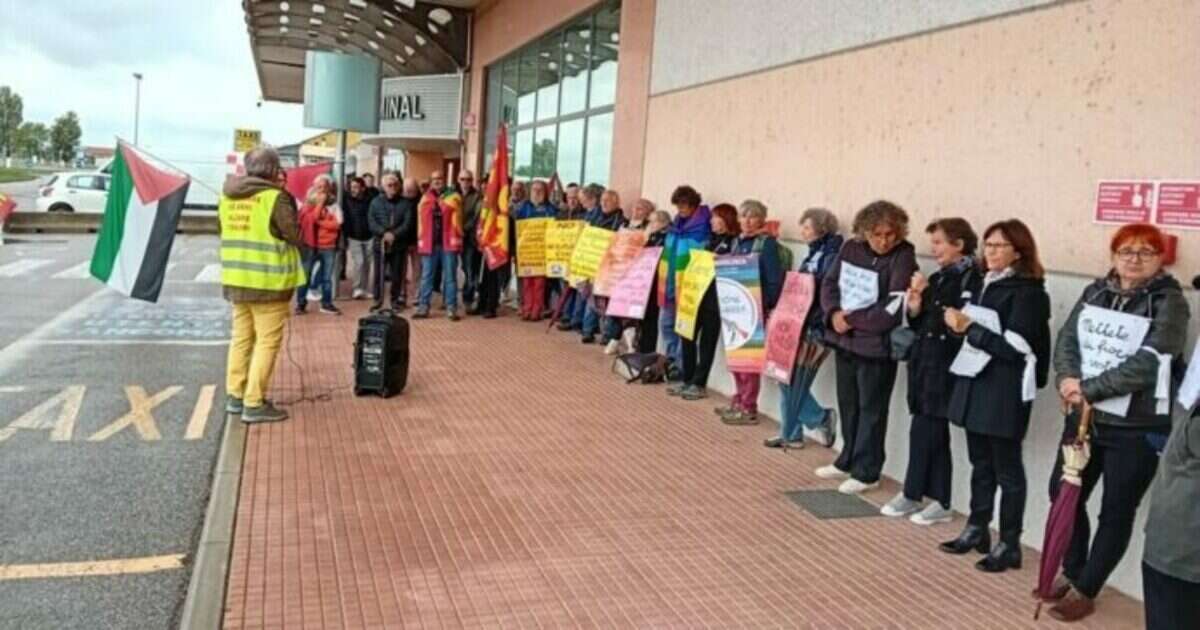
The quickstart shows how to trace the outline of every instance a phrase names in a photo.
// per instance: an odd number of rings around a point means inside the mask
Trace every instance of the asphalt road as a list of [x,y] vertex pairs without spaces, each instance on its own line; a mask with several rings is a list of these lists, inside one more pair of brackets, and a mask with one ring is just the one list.
[[[11,237],[0,249],[0,455],[0,628],[175,628],[191,574],[190,561],[203,520],[223,421],[223,371],[229,315],[215,281],[216,237],[178,236],[164,291],[157,306],[128,299],[85,276],[95,236]],[[75,576],[81,563],[93,563],[88,570],[102,574]],[[147,562],[169,567],[138,573]]]

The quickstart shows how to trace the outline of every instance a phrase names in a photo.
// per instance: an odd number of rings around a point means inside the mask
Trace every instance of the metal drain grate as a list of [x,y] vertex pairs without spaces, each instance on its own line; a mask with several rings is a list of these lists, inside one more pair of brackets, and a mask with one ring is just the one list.
[[817,518],[822,520],[833,519],[875,517],[880,516],[879,507],[856,496],[842,494],[835,490],[807,490],[787,492],[783,493],[796,504]]

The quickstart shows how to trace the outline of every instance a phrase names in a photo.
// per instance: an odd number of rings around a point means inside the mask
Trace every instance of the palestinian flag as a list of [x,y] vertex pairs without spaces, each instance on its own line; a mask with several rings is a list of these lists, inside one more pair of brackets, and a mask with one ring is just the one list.
[[92,276],[127,296],[155,303],[162,287],[169,256],[189,185],[189,178],[165,172],[151,165],[139,155],[133,147],[119,142],[113,163],[106,207],[90,269]]
[[481,220],[479,241],[488,268],[494,270],[508,263],[510,258],[509,245],[510,236],[508,166],[508,151],[506,126],[501,125],[498,132],[495,152],[480,215]]

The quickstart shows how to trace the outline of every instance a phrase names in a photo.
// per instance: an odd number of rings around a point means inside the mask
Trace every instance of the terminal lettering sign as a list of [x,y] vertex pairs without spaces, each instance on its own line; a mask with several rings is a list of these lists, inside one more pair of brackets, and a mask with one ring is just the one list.
[[381,104],[381,119],[388,120],[425,120],[425,115],[421,108],[420,94],[398,94],[384,97]]

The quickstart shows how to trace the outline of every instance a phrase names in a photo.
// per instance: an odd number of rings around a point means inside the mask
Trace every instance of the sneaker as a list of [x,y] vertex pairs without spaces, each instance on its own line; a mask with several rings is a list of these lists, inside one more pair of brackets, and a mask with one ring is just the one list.
[[792,441],[788,441],[778,436],[764,439],[763,445],[768,448],[797,449],[803,449],[805,445],[803,439]]
[[568,322],[559,322],[556,326],[557,330],[562,331],[568,331],[572,330],[572,325]]
[[910,521],[915,524],[925,526],[949,522],[953,520],[953,512],[944,508],[939,502],[934,501],[923,510],[911,516]]
[[425,319],[429,317],[429,308],[418,308],[418,310],[412,315],[412,319]]
[[306,314],[306,305],[301,305],[299,304],[295,306],[294,311],[293,311],[295,315],[302,315]]
[[831,480],[846,479],[849,477],[849,473],[841,470],[832,464],[817,468],[814,473],[818,478]]
[[335,315],[340,315],[343,313],[337,307],[331,304],[329,305],[322,304],[319,309],[321,313]]
[[836,417],[836,412],[832,410],[828,410],[824,422],[816,428],[813,429],[803,428],[803,436],[816,442],[827,448],[831,448],[834,444],[836,439],[835,421]]
[[729,425],[753,425],[758,424],[759,420],[756,412],[752,412],[741,410],[736,410],[732,413],[722,416],[722,422]]
[[637,330],[633,328],[630,328],[623,331],[620,340],[619,351],[624,352],[633,352],[636,347],[636,340]]
[[595,335],[587,335],[582,337],[581,343],[586,344],[592,344],[596,343]]
[[352,290],[352,300],[360,300],[365,298],[366,294],[363,290],[359,289]]
[[308,301],[318,301],[321,299],[321,295],[319,291],[314,290],[310,289],[307,294]]
[[604,352],[607,355],[614,355],[618,354],[620,342],[615,339],[610,341],[605,345]]
[[879,482],[865,483],[853,478],[848,478],[838,488],[838,492],[849,495],[856,495],[875,488],[879,486]]
[[886,504],[882,507],[880,511],[883,516],[892,517],[906,516],[917,512],[922,508],[922,504],[918,501],[909,500],[901,491]]
[[714,414],[720,417],[731,414],[736,411],[736,408],[732,406],[718,406],[713,409]]
[[449,310],[447,316],[450,321],[459,321],[460,317],[457,310]]
[[247,424],[276,422],[286,420],[289,416],[287,412],[276,407],[270,401],[264,401],[262,405],[255,407],[246,406],[242,414],[242,422]]
[[687,386],[684,382],[677,382],[667,386],[666,391],[669,396],[680,396],[682,392]]
[[685,400],[694,401],[703,399],[707,397],[706,389],[693,385],[688,385],[680,391],[680,397]]
[[227,414],[241,415],[244,409],[243,399],[231,395],[227,395],[225,410]]

